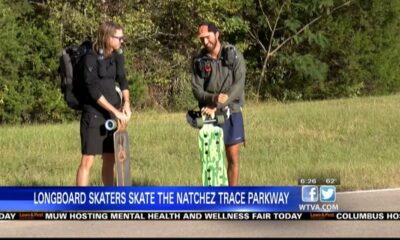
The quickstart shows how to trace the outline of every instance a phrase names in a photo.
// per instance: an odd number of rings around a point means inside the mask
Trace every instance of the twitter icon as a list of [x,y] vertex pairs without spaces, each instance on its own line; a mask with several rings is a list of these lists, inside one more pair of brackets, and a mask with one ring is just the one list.
[[320,201],[323,202],[335,202],[336,200],[336,187],[334,186],[320,186]]

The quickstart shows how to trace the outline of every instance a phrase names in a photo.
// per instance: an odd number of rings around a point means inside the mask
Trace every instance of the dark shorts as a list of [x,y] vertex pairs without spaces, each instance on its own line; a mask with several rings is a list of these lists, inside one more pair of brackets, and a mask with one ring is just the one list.
[[113,131],[106,131],[104,124],[106,120],[103,116],[95,114],[84,112],[82,115],[80,123],[81,148],[82,154],[91,155],[95,155],[105,153],[114,153],[113,140]]
[[223,128],[225,145],[230,145],[237,144],[241,143],[245,141],[245,136],[243,120],[242,113],[240,112],[235,112],[231,114],[231,116],[225,122],[221,127]]

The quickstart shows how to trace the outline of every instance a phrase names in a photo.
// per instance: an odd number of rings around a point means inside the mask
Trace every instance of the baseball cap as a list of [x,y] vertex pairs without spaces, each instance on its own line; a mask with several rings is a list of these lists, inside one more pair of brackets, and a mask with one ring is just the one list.
[[219,29],[214,25],[216,24],[210,23],[201,23],[198,30],[198,37],[200,38],[209,36],[212,32],[214,33],[219,32]]

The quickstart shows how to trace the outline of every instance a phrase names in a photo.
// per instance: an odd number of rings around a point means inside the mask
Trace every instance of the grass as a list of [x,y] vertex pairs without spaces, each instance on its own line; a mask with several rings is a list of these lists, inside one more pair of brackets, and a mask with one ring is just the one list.
[[[240,185],[252,186],[267,185],[297,185],[297,179],[301,177],[335,177],[340,179],[339,191],[348,190],[400,187],[400,139],[398,135],[400,127],[400,94],[392,96],[292,103],[266,103],[260,104],[248,103],[244,109],[244,117],[247,143],[241,150]],[[65,124],[9,126],[0,126],[0,186],[70,186],[75,184],[76,171],[80,161],[79,122]],[[197,144],[197,131],[186,124],[185,113],[166,113],[145,112],[134,114],[128,127],[133,185],[147,186],[174,185],[201,185],[201,166]],[[97,157],[91,173],[91,185],[101,185],[101,158]]]

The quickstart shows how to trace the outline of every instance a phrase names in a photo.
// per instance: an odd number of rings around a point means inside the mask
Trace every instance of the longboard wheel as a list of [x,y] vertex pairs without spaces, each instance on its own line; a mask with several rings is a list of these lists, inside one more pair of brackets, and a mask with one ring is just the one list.
[[117,123],[114,119],[110,119],[105,122],[105,126],[106,130],[111,131],[117,128]]
[[218,115],[216,116],[217,124],[217,125],[221,125],[224,124],[225,119],[223,115]]
[[196,117],[196,125],[198,128],[202,128],[204,124],[203,118],[202,117],[198,117],[197,119]]

